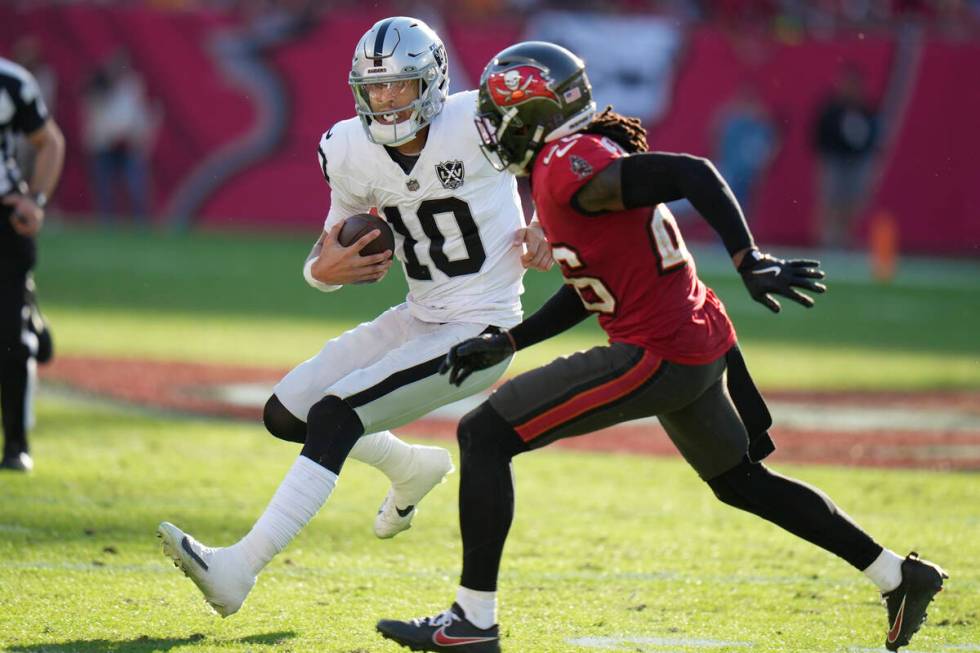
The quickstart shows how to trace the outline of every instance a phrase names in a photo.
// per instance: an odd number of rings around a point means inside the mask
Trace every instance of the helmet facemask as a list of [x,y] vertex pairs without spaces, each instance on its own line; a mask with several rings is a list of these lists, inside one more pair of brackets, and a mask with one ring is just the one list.
[[527,167],[533,157],[543,144],[544,127],[538,125],[532,132],[530,127],[522,122],[515,108],[501,112],[494,108],[487,111],[480,111],[474,119],[481,141],[480,149],[495,170],[507,171],[518,176],[528,175]]

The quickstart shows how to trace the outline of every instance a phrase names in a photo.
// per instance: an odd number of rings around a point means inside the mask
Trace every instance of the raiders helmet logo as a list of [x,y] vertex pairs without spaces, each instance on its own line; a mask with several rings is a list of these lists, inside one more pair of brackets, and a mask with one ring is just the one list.
[[463,184],[465,172],[463,162],[459,160],[438,163],[435,167],[439,178],[444,188],[451,190],[459,189]]
[[550,80],[542,68],[531,65],[522,65],[490,75],[487,81],[487,86],[490,91],[493,101],[500,107],[511,107],[538,98],[551,101],[560,106],[561,102],[558,96],[551,88]]

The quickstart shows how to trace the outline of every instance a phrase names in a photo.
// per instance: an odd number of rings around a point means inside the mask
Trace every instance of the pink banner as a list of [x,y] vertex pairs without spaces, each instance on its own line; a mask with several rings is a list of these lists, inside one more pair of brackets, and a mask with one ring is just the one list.
[[[249,35],[231,16],[206,12],[168,12],[142,8],[57,5],[28,9],[0,5],[0,39],[7,57],[18,38],[31,34],[40,40],[42,58],[55,69],[59,83],[55,114],[69,138],[69,159],[56,203],[65,213],[91,213],[93,202],[87,157],[81,146],[79,99],[88,78],[99,62],[122,45],[145,82],[150,98],[163,108],[163,119],[152,150],[153,206],[157,221],[172,219],[175,207],[195,206],[192,223],[218,226],[257,225],[317,229],[328,207],[329,191],[318,168],[314,149],[321,133],[336,121],[353,115],[353,102],[346,82],[351,51],[357,39],[385,10],[344,10],[328,13],[308,28],[247,52],[234,49]],[[980,148],[980,44],[926,39],[900,58],[895,34],[845,36],[792,43],[734,37],[709,24],[682,33],[668,109],[656,124],[649,124],[651,147],[714,156],[714,131],[721,109],[747,84],[753,86],[773,122],[776,143],[749,210],[749,220],[760,242],[809,246],[818,242],[818,179],[812,132],[819,105],[844,67],[855,66],[863,73],[872,101],[881,102],[897,79],[905,83],[894,104],[890,134],[878,156],[857,229],[859,242],[866,237],[868,219],[884,210],[896,222],[903,251],[976,256],[980,245],[980,171],[975,157]],[[525,36],[525,22],[496,20],[491,27],[477,19],[443,19],[437,26],[455,57],[460,77],[475,81],[491,54]],[[706,229],[691,225],[692,236],[709,235]]]

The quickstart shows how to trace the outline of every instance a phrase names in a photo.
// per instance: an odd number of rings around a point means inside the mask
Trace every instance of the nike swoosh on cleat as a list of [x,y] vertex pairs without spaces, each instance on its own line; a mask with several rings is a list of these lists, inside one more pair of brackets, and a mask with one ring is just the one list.
[[765,268],[754,270],[752,270],[753,274],[767,274],[771,273],[775,276],[779,275],[782,269],[778,266],[770,266]]
[[404,509],[399,508],[396,506],[395,508],[398,515],[403,518],[407,517],[414,510],[415,506],[413,504]]
[[208,570],[208,565],[204,561],[193,549],[190,545],[188,538],[186,536],[181,539],[181,546],[186,553],[191,556],[194,561],[198,564],[206,571]]
[[474,644],[498,640],[497,637],[456,637],[445,634],[446,625],[433,632],[432,641],[439,646],[460,646],[468,644]]
[[901,631],[904,614],[905,605],[907,594],[903,599],[891,628],[887,635],[887,641],[890,643],[894,643],[897,639]]

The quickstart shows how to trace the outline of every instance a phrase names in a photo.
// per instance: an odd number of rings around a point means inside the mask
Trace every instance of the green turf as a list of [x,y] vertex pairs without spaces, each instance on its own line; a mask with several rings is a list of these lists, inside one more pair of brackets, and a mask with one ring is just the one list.
[[[0,474],[0,650],[25,653],[266,651],[352,653],[400,651],[372,633],[377,618],[417,616],[446,608],[454,593],[460,554],[455,506],[457,474],[427,499],[414,528],[391,541],[377,541],[371,533],[373,510],[387,488],[379,474],[352,461],[325,509],[263,575],[242,611],[226,621],[209,614],[195,587],[163,558],[153,532],[158,521],[169,518],[209,543],[228,544],[248,530],[293,459],[296,447],[271,440],[258,425],[156,416],[46,394],[41,404],[34,448],[39,469],[31,476]],[[553,449],[517,458],[518,510],[500,582],[505,651],[527,653],[589,653],[570,639],[642,636],[662,645],[631,644],[600,650],[644,652],[692,651],[834,652],[881,645],[886,623],[873,586],[846,564],[758,520],[719,504],[681,460],[575,453]],[[974,475],[782,466],[774,466],[822,487],[885,544],[902,551],[915,547],[947,566],[953,575],[911,650],[940,653],[980,643],[980,488]],[[672,640],[742,643],[707,649]]]
[[[53,322],[60,350],[68,355],[147,356],[164,359],[206,360],[290,367],[318,350],[323,341],[403,300],[406,287],[397,269],[377,286],[351,287],[332,295],[323,295],[305,286],[299,271],[314,235],[226,234],[169,235],[143,232],[111,232],[98,229],[51,228],[41,242],[41,264],[37,273],[43,306]],[[966,265],[952,284],[941,274],[889,286],[863,282],[830,267],[830,290],[811,311],[790,305],[777,317],[749,299],[736,274],[716,265],[703,278],[721,294],[735,322],[754,376],[765,387],[831,389],[893,389],[980,388],[980,312],[975,309],[980,287],[980,267]],[[521,353],[512,369],[516,373],[552,360],[555,356],[603,342],[603,336],[594,319],[566,334]],[[558,273],[525,275],[525,308],[537,308],[561,282]]]

